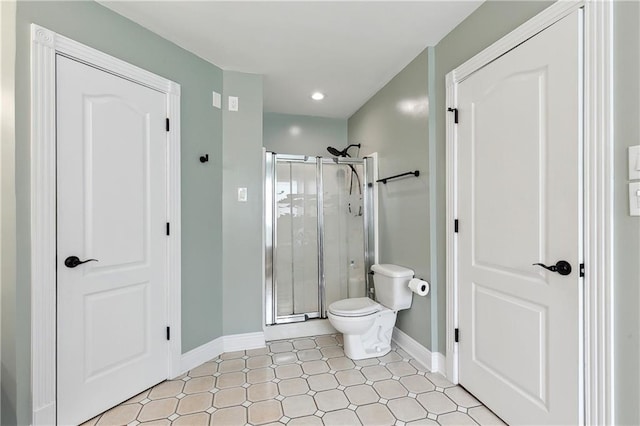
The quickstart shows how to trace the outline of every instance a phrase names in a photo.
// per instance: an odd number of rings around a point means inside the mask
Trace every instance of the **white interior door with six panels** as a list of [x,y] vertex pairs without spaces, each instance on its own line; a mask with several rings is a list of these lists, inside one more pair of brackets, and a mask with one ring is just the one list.
[[[167,315],[166,238],[167,184],[166,174],[167,142],[165,122],[167,108],[166,95],[111,74],[58,55],[57,62],[57,314],[57,411],[59,424],[78,424],[167,378],[168,368]],[[82,260],[98,259],[72,267],[65,264],[72,255]]]
[[[579,275],[582,239],[581,216],[581,33],[580,12],[575,12],[479,70],[458,85],[458,115],[458,217],[460,224],[458,236],[459,342],[459,382],[509,424],[577,424],[580,420],[580,304],[582,280]],[[562,259],[572,266],[571,274],[562,275],[531,264],[538,262],[553,266]]]

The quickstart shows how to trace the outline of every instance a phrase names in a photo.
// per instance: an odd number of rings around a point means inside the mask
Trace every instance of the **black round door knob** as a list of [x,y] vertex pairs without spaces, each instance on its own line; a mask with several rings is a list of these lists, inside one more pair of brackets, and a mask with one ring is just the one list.
[[74,268],[82,264],[92,261],[99,261],[96,259],[89,259],[82,261],[76,256],[70,256],[65,259],[64,264],[69,268]]
[[552,272],[556,272],[563,276],[571,274],[572,269],[571,265],[568,261],[560,260],[554,265],[548,266],[541,263],[534,263],[533,266],[540,266]]

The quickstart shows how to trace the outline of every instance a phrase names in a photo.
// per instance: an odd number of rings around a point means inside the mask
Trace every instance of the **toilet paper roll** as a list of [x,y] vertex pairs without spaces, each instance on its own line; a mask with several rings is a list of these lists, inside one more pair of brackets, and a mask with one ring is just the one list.
[[411,279],[408,285],[409,289],[419,296],[425,296],[429,293],[429,289],[430,287],[428,282],[417,278],[412,278],[414,279]]

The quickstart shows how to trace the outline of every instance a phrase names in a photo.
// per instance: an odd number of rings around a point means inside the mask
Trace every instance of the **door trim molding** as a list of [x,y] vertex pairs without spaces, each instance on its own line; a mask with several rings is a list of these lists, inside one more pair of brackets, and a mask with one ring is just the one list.
[[[580,8],[584,8],[584,166],[584,261],[586,266],[584,282],[583,309],[584,314],[582,348],[584,361],[583,396],[581,418],[585,424],[614,424],[613,349],[613,249],[613,33],[613,4],[611,0],[558,1],[445,76],[446,78],[446,107],[456,107],[458,85],[473,73],[554,23]],[[452,117],[448,114],[446,120],[446,289],[446,333],[447,345],[446,367],[447,377],[454,383],[458,383],[458,344],[454,342],[454,329],[458,327],[458,303],[456,263],[458,252],[454,223],[457,213],[457,133]]]
[[31,195],[30,201],[31,285],[31,367],[32,425],[56,424],[56,95],[56,77],[55,56],[59,54],[98,68],[166,94],[168,116],[171,121],[171,131],[167,133],[168,144],[167,165],[168,179],[167,216],[172,225],[172,232],[168,239],[167,279],[168,283],[168,320],[172,330],[172,338],[169,344],[169,364],[167,368],[167,378],[172,377],[180,371],[181,351],[181,269],[180,150],[180,85],[32,23],[31,28],[31,132],[30,165]]

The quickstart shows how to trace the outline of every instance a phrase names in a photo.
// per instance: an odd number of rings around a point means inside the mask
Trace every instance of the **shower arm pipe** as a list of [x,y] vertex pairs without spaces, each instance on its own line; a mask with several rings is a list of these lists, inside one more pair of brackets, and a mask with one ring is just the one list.
[[420,174],[419,170],[415,170],[415,171],[406,172],[404,173],[377,180],[376,182],[381,182],[386,185],[387,181],[407,176],[412,175],[416,177],[418,177]]

